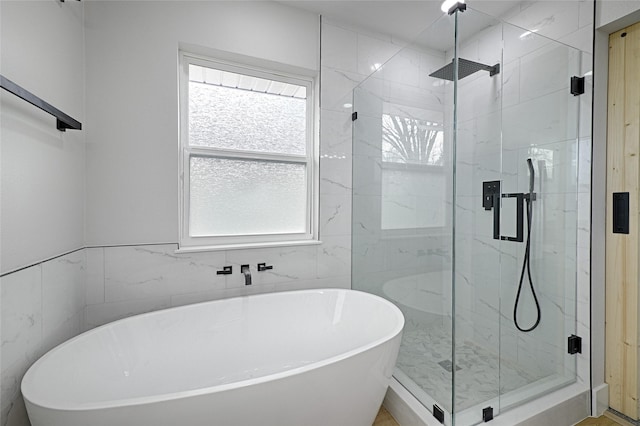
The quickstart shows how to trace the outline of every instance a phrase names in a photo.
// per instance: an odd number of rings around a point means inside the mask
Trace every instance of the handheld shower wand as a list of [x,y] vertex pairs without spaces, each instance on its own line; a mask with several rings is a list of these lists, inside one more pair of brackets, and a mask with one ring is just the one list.
[[[539,302],[536,294],[531,275],[530,266],[530,256],[532,217],[532,203],[535,199],[534,187],[535,177],[535,172],[530,157],[527,161],[529,172],[529,194],[525,195],[527,215],[527,235],[522,269],[516,299],[514,305],[513,317],[516,328],[523,332],[529,332],[534,330],[539,324],[541,320],[541,311]],[[531,291],[536,305],[537,315],[535,323],[530,328],[522,328],[518,322],[517,314],[525,273],[527,274],[528,279]]]

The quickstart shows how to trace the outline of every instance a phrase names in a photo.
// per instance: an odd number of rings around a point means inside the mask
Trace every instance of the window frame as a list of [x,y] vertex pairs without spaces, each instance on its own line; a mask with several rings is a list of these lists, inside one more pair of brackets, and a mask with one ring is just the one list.
[[[193,251],[310,244],[318,244],[318,189],[319,185],[318,164],[318,154],[316,130],[316,79],[310,76],[295,74],[276,69],[271,69],[199,55],[180,50],[179,55],[179,213],[179,251]],[[307,87],[306,106],[306,155],[284,154],[246,150],[189,145],[189,64]],[[189,231],[190,211],[190,161],[192,157],[216,158],[302,164],[306,166],[306,230],[300,233],[255,234],[208,236],[192,236]]]

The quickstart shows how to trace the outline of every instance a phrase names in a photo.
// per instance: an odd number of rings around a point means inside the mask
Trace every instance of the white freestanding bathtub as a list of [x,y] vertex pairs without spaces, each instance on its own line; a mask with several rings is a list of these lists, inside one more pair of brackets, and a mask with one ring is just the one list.
[[404,319],[399,309],[386,300],[370,294],[349,290],[326,289],[265,294],[209,302],[145,314],[114,322],[87,332],[51,350],[31,367],[22,381],[22,391],[32,426],[286,426],[371,426],[387,389],[399,348]]

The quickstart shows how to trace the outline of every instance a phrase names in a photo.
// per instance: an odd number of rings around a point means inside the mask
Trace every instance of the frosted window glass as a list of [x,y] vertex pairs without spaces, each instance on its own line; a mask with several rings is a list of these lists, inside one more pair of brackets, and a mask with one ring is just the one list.
[[190,236],[213,236],[298,233],[306,232],[307,205],[306,194],[306,165],[289,163],[202,157],[195,157],[190,158]]
[[219,148],[247,150],[265,152],[306,155],[306,99],[225,87],[190,81],[189,86],[189,144],[193,146],[203,146]]

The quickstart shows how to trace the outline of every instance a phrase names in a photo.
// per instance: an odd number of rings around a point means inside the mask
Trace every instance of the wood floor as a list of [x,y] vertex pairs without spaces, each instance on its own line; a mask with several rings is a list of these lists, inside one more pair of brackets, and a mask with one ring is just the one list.
[[600,417],[596,418],[588,418],[577,424],[576,426],[634,426],[634,424],[626,420],[621,418],[609,411],[606,411],[604,415]]
[[[614,420],[615,416],[607,414],[609,415],[604,415],[598,418],[588,418],[580,422],[575,426],[633,426],[632,424],[620,419]],[[373,426],[400,426],[387,410],[382,406],[374,422]]]
[[605,416],[602,416],[598,418],[588,418],[577,424],[576,426],[622,426],[622,424],[615,421]]
[[375,420],[373,426],[400,426],[387,410],[383,407],[381,407]]

